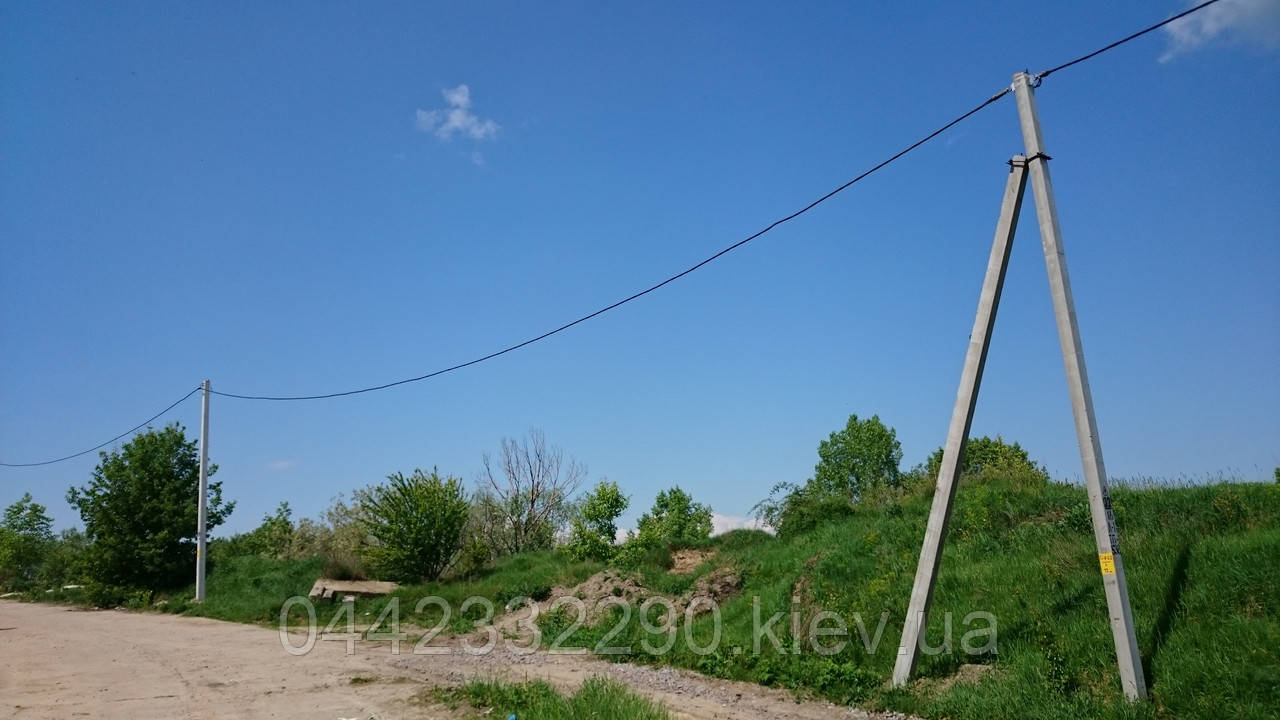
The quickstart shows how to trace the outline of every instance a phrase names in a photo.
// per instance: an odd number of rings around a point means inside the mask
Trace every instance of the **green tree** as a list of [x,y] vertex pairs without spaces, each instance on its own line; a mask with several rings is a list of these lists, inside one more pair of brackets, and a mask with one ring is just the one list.
[[442,478],[434,468],[429,474],[417,469],[408,478],[399,472],[387,477],[388,483],[357,491],[358,515],[371,541],[363,551],[375,570],[383,576],[400,581],[417,582],[436,579],[451,564],[458,552],[470,512],[470,507],[461,481],[453,477]]
[[19,500],[6,508],[0,524],[0,588],[26,588],[33,582],[53,541],[52,521],[43,505],[34,502],[30,494],[26,492]]
[[[147,429],[115,451],[103,452],[87,486],[68,489],[67,501],[79,511],[92,549],[92,559],[87,569],[90,580],[101,585],[151,590],[166,589],[183,585],[193,572],[198,506],[199,462],[196,441],[187,441],[182,426],[176,423],[161,430]],[[234,509],[234,502],[222,502],[221,481],[208,483],[208,529],[221,525]],[[209,466],[209,476],[216,472],[216,466]]]
[[690,495],[677,486],[659,493],[651,510],[639,518],[636,536],[642,540],[663,543],[669,546],[685,546],[695,544],[708,538],[712,531],[711,508],[705,504],[695,503]]
[[844,429],[831,433],[828,439],[820,442],[818,450],[819,459],[809,490],[839,495],[854,503],[868,490],[879,486],[898,487],[900,479],[901,448],[894,430],[884,425],[876,414],[863,421],[855,414],[850,416]]
[[607,561],[614,555],[617,530],[617,518],[629,507],[629,498],[622,494],[616,482],[601,482],[583,498],[577,517],[573,519],[568,548],[569,553],[578,560],[593,559]]
[[[984,436],[968,439],[960,464],[960,479],[973,479],[983,476],[1007,476],[1039,483],[1046,483],[1050,480],[1044,467],[1032,460],[1026,451],[1016,442],[1007,445],[999,435],[994,439]],[[940,446],[929,457],[926,463],[926,472],[931,479],[936,480],[941,464],[944,449]]]

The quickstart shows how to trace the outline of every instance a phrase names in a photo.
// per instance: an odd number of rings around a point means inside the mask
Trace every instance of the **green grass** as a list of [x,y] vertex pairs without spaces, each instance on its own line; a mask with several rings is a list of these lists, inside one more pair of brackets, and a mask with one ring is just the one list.
[[[484,606],[474,605],[465,615],[459,612],[464,600],[476,595],[492,602],[495,614],[501,614],[505,605],[521,595],[544,600],[555,586],[572,586],[605,567],[600,563],[571,561],[559,551],[539,551],[507,557],[469,578],[406,586],[385,597],[360,598],[355,602],[354,621],[362,629],[372,624],[394,598],[398,602],[400,622],[410,628],[431,628],[443,619],[439,604],[425,604],[420,613],[416,609],[422,597],[440,596],[451,609],[446,629],[457,632],[471,631],[484,614]],[[209,568],[206,602],[198,605],[191,602],[195,586],[157,596],[164,604],[156,608],[171,612],[241,622],[276,625],[283,605],[289,597],[306,596],[322,571],[323,562],[319,557],[303,560],[281,560],[252,555],[225,558]],[[341,606],[337,603],[316,603],[318,623],[323,627]],[[306,612],[300,606],[290,614],[290,625],[306,624]]]
[[669,715],[663,707],[637,695],[615,681],[597,676],[587,679],[574,695],[566,697],[543,681],[509,684],[494,680],[481,680],[473,681],[457,689],[442,692],[442,700],[453,703],[465,702],[477,710],[477,716],[504,719],[513,716],[520,720],[668,720]]
[[322,560],[318,558],[303,560],[279,560],[252,555],[223,559],[212,565],[207,576],[206,599],[202,604],[193,604],[194,586],[166,595],[164,609],[168,611],[225,620],[273,625],[278,623],[280,609],[288,598],[295,596],[306,596],[321,572]]
[[[655,658],[640,650],[643,633],[635,615],[611,644],[632,646],[628,660],[676,664],[718,676],[786,687],[839,702],[906,711],[926,717],[975,718],[1020,716],[1033,707],[1038,718],[1270,718],[1280,716],[1280,486],[1226,484],[1204,487],[1117,488],[1112,492],[1139,639],[1153,702],[1133,706],[1122,699],[1084,490],[1059,484],[1030,489],[997,483],[963,487],[958,494],[926,637],[932,646],[942,642],[946,612],[952,613],[954,652],[922,657],[916,674],[925,680],[906,690],[887,690],[883,684],[891,673],[930,498],[916,497],[886,508],[859,508],[852,516],[788,541],[748,532],[728,534],[720,543],[720,560],[734,564],[745,579],[744,593],[721,604],[722,636],[717,651],[703,655],[692,650],[682,629],[671,652]],[[848,623],[851,643],[839,653],[825,657],[804,646],[794,654],[786,616],[777,626],[782,649],[765,642],[758,656],[752,650],[752,598],[759,597],[762,617],[791,610],[797,584],[804,590],[800,606],[805,623],[817,609],[832,610]],[[964,633],[988,623],[962,624],[967,613],[988,610],[997,618],[998,654],[971,656],[957,650]],[[942,681],[967,662],[994,666],[977,684],[956,684],[942,690]],[[890,613],[877,649],[868,653],[858,637],[854,613],[859,613],[872,636],[883,612]],[[590,647],[622,617],[617,613],[597,626],[578,631],[572,644]],[[689,627],[696,646],[711,643],[713,620],[703,616]],[[564,624],[542,630],[552,637]]]
[[[734,531],[714,540],[715,557],[690,576],[675,576],[658,567],[644,567],[638,575],[651,590],[677,596],[718,563],[732,565],[744,581],[740,594],[721,602],[721,639],[714,653],[698,653],[692,645],[709,645],[714,630],[711,616],[701,616],[679,632],[671,651],[655,657],[641,649],[643,638],[659,645],[666,637],[643,633],[637,612],[623,624],[620,608],[593,627],[579,629],[566,645],[592,647],[620,622],[623,626],[611,646],[630,646],[632,652],[614,659],[682,666],[711,675],[786,688],[838,702],[957,720],[1024,715],[1033,707],[1038,718],[1280,718],[1280,484],[1223,484],[1189,487],[1116,487],[1112,492],[1140,646],[1152,702],[1134,705],[1122,698],[1084,489],[1058,484],[1029,488],[997,480],[959,488],[926,637],[931,646],[942,642],[946,613],[951,612],[954,652],[922,657],[916,674],[921,680],[907,689],[887,689],[931,497],[918,494],[889,505],[864,508],[800,537],[783,540],[758,531]],[[571,587],[604,567],[597,563],[575,563],[559,552],[535,552],[507,558],[475,577],[403,588],[387,598],[359,599],[355,622],[367,627],[394,598],[406,629],[433,627],[443,619],[436,604],[415,611],[420,598],[437,595],[451,607],[447,629],[467,632],[484,617],[482,605],[460,614],[463,600],[478,595],[501,607],[520,594],[542,599],[555,586]],[[319,561],[288,562],[249,557],[228,559],[211,569],[208,601],[202,606],[186,606],[181,593],[170,598],[169,609],[225,619],[273,624],[286,597],[305,594],[320,571]],[[761,616],[790,612],[796,590],[805,623],[819,609],[835,612],[850,627],[848,646],[825,657],[802,643],[795,653],[786,617],[776,625],[782,648],[764,642],[761,654],[752,653],[753,598],[759,598]],[[971,656],[957,650],[965,633],[988,624],[962,622],[970,611],[990,611],[997,620],[998,654]],[[883,612],[889,615],[875,652],[864,649],[855,624],[856,613],[873,636]],[[569,613],[544,614],[540,623],[545,643],[568,627]],[[963,664],[990,665],[977,683],[945,683]],[[322,628],[333,612],[320,605],[317,615]],[[520,685],[529,701],[543,691]]]

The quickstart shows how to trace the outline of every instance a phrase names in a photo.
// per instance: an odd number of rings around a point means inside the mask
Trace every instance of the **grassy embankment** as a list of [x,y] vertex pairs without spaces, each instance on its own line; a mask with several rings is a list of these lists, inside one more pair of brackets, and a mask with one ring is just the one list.
[[[623,659],[689,667],[711,675],[791,688],[840,702],[912,712],[924,717],[977,718],[1021,716],[1033,709],[1040,718],[1268,718],[1280,716],[1280,485],[1248,484],[1112,490],[1137,627],[1152,703],[1131,705],[1122,700],[1084,490],[1062,485],[1025,489],[998,482],[960,488],[926,638],[931,646],[943,643],[946,613],[951,613],[953,652],[922,657],[914,686],[899,690],[886,689],[930,500],[924,495],[887,506],[857,509],[853,515],[788,541],[748,530],[730,533],[714,541],[715,556],[692,574],[677,576],[652,567],[642,572],[646,587],[675,596],[715,566],[733,566],[743,579],[740,592],[720,603],[722,636],[715,652],[701,654],[691,648],[712,643],[713,617],[700,615],[663,655],[653,656],[640,649],[643,639],[660,646],[666,636],[645,634],[635,612],[609,644],[633,648]],[[439,619],[435,606],[412,612],[421,596],[440,595],[455,609],[450,628],[469,630],[480,609],[460,619],[456,611],[466,597],[479,594],[501,604],[518,595],[544,596],[553,586],[571,586],[601,569],[599,564],[574,563],[554,552],[509,557],[476,578],[400,589],[401,620],[428,628]],[[237,557],[214,569],[209,582],[209,602],[200,608],[172,602],[171,610],[241,621],[275,623],[284,598],[307,592],[319,565]],[[762,618],[793,611],[792,595],[804,624],[820,609],[838,613],[850,627],[849,644],[839,653],[824,656],[805,646],[794,654],[788,617],[775,624],[783,648],[764,641],[761,654],[752,653],[753,599],[758,596]],[[962,623],[971,611],[988,611],[997,619],[998,653],[971,657],[960,650],[962,635],[987,623]],[[566,644],[592,647],[619,623],[620,609],[594,626],[577,630]],[[884,611],[890,614],[875,652],[867,652],[858,634],[855,611],[872,637]],[[540,622],[546,642],[568,627],[568,614],[553,613]],[[368,624],[388,600],[357,602],[356,615]],[[977,681],[951,682],[962,665],[989,665],[989,672],[961,674]]]

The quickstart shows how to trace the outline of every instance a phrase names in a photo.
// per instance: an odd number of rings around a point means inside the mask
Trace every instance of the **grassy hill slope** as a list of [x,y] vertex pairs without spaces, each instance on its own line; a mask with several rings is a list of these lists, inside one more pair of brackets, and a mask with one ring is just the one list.
[[[1115,488],[1111,494],[1121,536],[1139,642],[1153,702],[1131,706],[1122,699],[1084,489],[1058,484],[1028,488],[997,480],[959,488],[926,638],[930,646],[943,645],[950,613],[951,652],[921,656],[916,682],[907,689],[887,689],[930,500],[926,493],[867,508],[796,538],[782,539],[757,531],[736,531],[713,540],[711,557],[690,574],[674,575],[658,567],[643,568],[638,576],[651,591],[675,597],[717,567],[735,569],[739,590],[720,601],[720,641],[707,653],[716,632],[714,613],[701,614],[678,632],[671,650],[654,656],[642,649],[642,641],[661,646],[667,635],[616,608],[588,626],[572,629],[572,612],[545,613],[540,620],[544,643],[567,631],[565,646],[593,647],[612,630],[608,645],[632,648],[618,659],[688,667],[708,674],[794,689],[840,702],[906,711],[930,718],[1036,717],[1041,718],[1270,718],[1280,716],[1280,485],[1244,484],[1183,487]],[[452,630],[470,630],[483,613],[456,614],[464,598],[475,594],[502,604],[522,594],[544,598],[553,586],[570,587],[602,569],[598,563],[574,563],[555,551],[509,557],[474,578],[399,590],[401,619],[428,628],[439,619],[435,606],[412,612],[420,597],[439,595],[453,606]],[[170,609],[237,620],[274,623],[284,598],[307,592],[318,565],[236,557],[211,573],[208,604],[194,608],[175,601]],[[804,628],[820,610],[837,614],[850,629],[847,646],[827,655],[790,635],[793,610]],[[998,652],[970,656],[961,649],[966,631],[990,628],[990,621],[964,621],[975,610],[994,615]],[[785,613],[773,626],[781,648],[764,639],[760,653],[753,652],[753,614]],[[356,615],[371,623],[388,599],[360,600]],[[873,652],[864,647],[857,621],[873,639],[883,613],[889,614]]]

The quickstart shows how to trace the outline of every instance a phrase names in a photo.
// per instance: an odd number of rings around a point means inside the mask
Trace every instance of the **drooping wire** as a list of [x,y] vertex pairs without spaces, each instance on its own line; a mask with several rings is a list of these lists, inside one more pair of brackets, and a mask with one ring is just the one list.
[[1037,80],[1045,78],[1054,73],[1082,62],[1086,61],[1185,17],[1202,10],[1209,6],[1219,2],[1219,0],[1207,0],[1207,1],[1146,28],[1131,34],[1121,39],[1092,52],[1039,73],[1033,76]]
[[116,436],[111,439],[96,446],[76,453],[55,459],[40,462],[20,463],[10,463],[0,462],[0,467],[30,467],[48,465],[72,459],[95,451],[112,444],[121,439],[148,425],[155,420],[164,415],[202,389],[199,385],[181,398],[143,422],[127,431]]
[[291,401],[327,399],[370,392],[421,381],[478,364],[543,340],[644,296],[695,271],[787,222],[798,217],[872,174],[897,160],[998,100],[1011,91],[1006,88],[989,97],[980,104],[950,121],[871,168],[791,214],[776,220],[757,232],[730,245],[684,270],[638,292],[537,336],[465,362],[414,377],[357,389],[320,394],[287,396],[238,394],[211,390],[212,394],[232,398],[247,400]]
[[[776,220],[758,232],[733,244],[692,266],[650,287],[538,336],[475,359],[419,376],[354,390],[316,395],[285,396],[245,395],[210,390],[212,394],[244,400],[313,400],[331,398],[370,392],[424,380],[480,363],[540,341],[637,299],[697,270],[705,265],[763,235],[780,225],[796,218],[868,176],[895,161],[1008,94],[1012,90],[1004,89],[989,98],[979,105],[951,121],[868,170],[790,215]],[[1209,0],[1087,54],[1043,71],[1033,76],[1037,82],[1059,71],[1089,60],[1176,21],[1206,8],[1220,0]],[[0,467],[32,467],[52,464],[75,458],[102,448],[134,432],[167,413],[202,388],[198,386],[173,404],[131,429],[95,447],[56,459],[31,463],[0,463]]]

